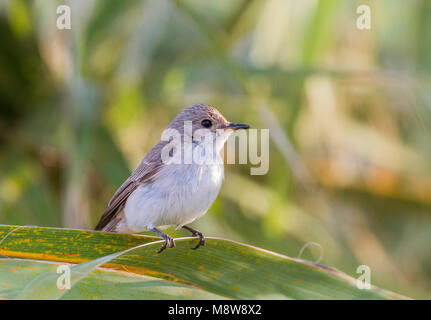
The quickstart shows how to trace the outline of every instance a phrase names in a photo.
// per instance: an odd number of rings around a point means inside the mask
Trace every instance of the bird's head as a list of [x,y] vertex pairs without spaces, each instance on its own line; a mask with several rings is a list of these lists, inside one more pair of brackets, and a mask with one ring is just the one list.
[[216,147],[218,152],[222,148],[225,141],[226,141],[230,134],[239,129],[249,129],[248,125],[229,122],[216,108],[206,104],[195,104],[182,110],[168,126],[168,128],[177,130],[184,138],[188,138],[197,143],[205,141],[202,137],[208,135],[212,137],[212,142],[216,141],[217,143]]

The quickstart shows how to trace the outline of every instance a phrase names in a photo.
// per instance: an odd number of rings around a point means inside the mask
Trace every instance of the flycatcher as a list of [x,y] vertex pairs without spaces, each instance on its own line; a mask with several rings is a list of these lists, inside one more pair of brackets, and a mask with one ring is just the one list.
[[[196,104],[186,108],[176,116],[164,132],[171,132],[171,137],[175,137],[175,131],[180,139],[161,140],[147,153],[139,165],[131,175],[114,194],[95,229],[106,232],[137,233],[149,230],[154,232],[161,236],[165,241],[159,253],[165,249],[174,247],[175,243],[173,238],[157,229],[162,229],[173,226],[186,229],[194,236],[199,237],[199,242],[193,249],[197,248],[205,244],[205,239],[202,233],[186,225],[205,214],[218,195],[224,175],[224,165],[220,155],[220,151],[230,134],[239,129],[249,129],[248,125],[232,123],[226,120],[218,110],[211,106],[204,104]],[[191,151],[192,157],[187,158],[187,151]],[[197,162],[195,155],[199,156]]]

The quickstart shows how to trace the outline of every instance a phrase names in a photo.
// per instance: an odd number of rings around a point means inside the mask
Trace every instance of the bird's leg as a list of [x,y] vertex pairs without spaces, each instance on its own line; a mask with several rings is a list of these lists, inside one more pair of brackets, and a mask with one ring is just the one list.
[[160,253],[168,247],[172,249],[175,245],[174,239],[168,235],[158,230],[154,227],[153,228],[149,228],[149,230],[154,232],[161,236],[165,241],[165,243],[162,247],[157,253]]
[[196,249],[200,247],[205,245],[205,239],[202,233],[194,229],[187,226],[183,226],[181,227],[192,233],[192,236],[198,236],[199,238],[199,243],[193,248],[191,249]]

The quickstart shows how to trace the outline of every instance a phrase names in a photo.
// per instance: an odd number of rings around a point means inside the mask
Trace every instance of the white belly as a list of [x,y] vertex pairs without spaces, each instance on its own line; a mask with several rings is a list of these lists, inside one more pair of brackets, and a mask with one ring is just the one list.
[[154,227],[163,227],[173,226],[180,227],[193,221],[204,214],[208,209],[216,198],[220,189],[224,174],[223,164],[200,165],[194,164],[187,165],[183,164],[176,165],[172,164],[166,166],[157,174],[157,178],[150,182],[142,184],[132,192],[127,201],[124,209],[125,219],[117,227],[117,232],[142,232]]

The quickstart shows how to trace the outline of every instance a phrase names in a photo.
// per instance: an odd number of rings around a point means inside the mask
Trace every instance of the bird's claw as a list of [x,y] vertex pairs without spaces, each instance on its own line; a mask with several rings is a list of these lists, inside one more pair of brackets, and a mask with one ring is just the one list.
[[195,250],[199,248],[200,246],[204,246],[205,244],[205,239],[202,233],[198,232],[198,233],[192,235],[194,236],[198,236],[199,238],[199,242],[195,247],[191,248],[191,249]]
[[175,247],[175,242],[173,238],[167,235],[166,235],[165,239],[165,243],[164,244],[161,248],[157,253],[159,254],[167,248],[171,248]]

